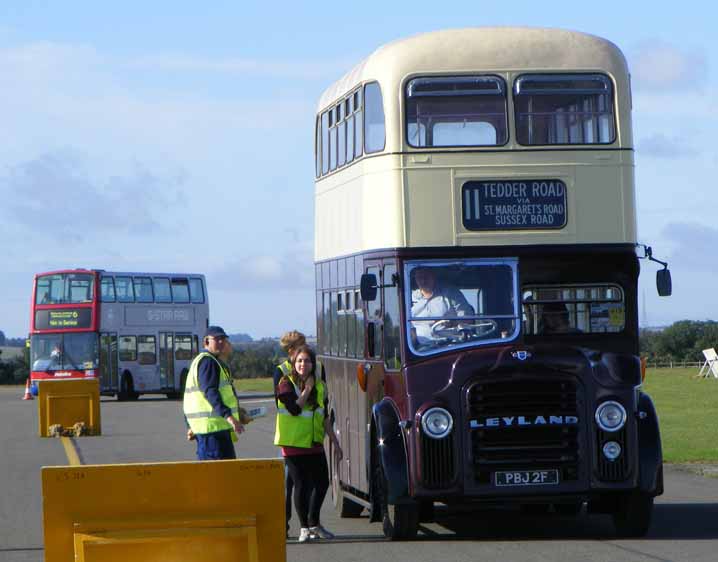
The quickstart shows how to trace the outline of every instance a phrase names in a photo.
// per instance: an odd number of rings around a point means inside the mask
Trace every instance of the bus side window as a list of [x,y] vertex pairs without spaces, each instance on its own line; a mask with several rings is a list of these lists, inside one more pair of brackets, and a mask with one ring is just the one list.
[[154,289],[155,302],[162,303],[172,303],[172,296],[169,279],[167,278],[156,277],[153,279]]
[[149,335],[147,336],[138,336],[137,341],[138,363],[142,365],[150,365],[156,363],[156,354],[155,335]]
[[134,291],[131,277],[116,277],[115,282],[116,294],[118,302],[134,302]]
[[115,302],[116,298],[115,293],[114,279],[111,277],[101,277],[101,302]]
[[195,304],[200,304],[204,303],[204,293],[202,279],[198,278],[189,278],[189,289],[191,302]]
[[172,290],[172,297],[174,303],[190,303],[189,294],[189,289],[188,282],[186,278],[172,278],[171,284]]
[[[368,355],[373,358],[379,358],[382,354],[382,312],[381,299],[382,291],[377,291],[377,298],[373,301],[367,302],[367,316],[366,320]],[[367,267],[367,273],[374,274],[380,285],[382,284],[380,273],[380,268],[376,266]]]
[[119,361],[137,361],[137,353],[136,336],[121,336],[119,344]]
[[[399,369],[401,365],[400,346],[400,313],[399,288],[396,286],[386,286],[382,289],[384,296],[384,314],[383,321],[384,343],[384,350],[385,364],[387,369]],[[392,264],[387,264],[384,268],[384,280],[383,284],[388,285],[392,284],[394,277],[397,272],[396,265]]]
[[153,302],[152,285],[151,279],[148,277],[136,277],[133,279],[136,302],[141,302],[146,303]]
[[365,151],[367,154],[384,150],[385,144],[385,120],[382,95],[379,83],[373,82],[365,85],[364,90],[365,113],[364,118],[364,137]]
[[175,337],[175,360],[189,360],[193,358],[192,349],[192,336],[186,335],[177,334]]

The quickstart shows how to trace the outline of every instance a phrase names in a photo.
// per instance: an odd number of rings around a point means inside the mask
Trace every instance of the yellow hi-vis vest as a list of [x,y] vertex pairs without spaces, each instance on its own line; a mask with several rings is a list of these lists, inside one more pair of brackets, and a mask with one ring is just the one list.
[[[325,413],[324,408],[325,386],[321,380],[315,380],[315,385],[317,389],[317,408],[313,410],[310,406],[305,404],[300,414],[293,416],[284,406],[281,401],[277,400],[277,411],[274,444],[280,446],[286,446],[302,448],[310,448],[316,443],[323,443],[325,433],[324,428]],[[290,373],[286,375],[294,387],[295,392],[299,397],[300,391]]]
[[[213,409],[200,389],[198,381],[198,367],[201,360],[205,358],[216,361],[220,369],[219,393],[222,401],[231,411],[233,416],[239,419],[239,406],[234,392],[230,372],[210,353],[205,351],[196,356],[190,366],[186,381],[183,404],[184,413],[191,430],[196,434],[205,434],[223,430],[232,430],[232,427],[226,419],[213,413]],[[232,439],[236,441],[236,434],[232,431]]]

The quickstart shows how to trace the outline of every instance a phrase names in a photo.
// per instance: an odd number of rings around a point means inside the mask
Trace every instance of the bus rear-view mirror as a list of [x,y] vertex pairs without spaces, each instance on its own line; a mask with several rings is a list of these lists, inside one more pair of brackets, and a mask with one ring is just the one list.
[[360,281],[360,293],[362,301],[369,302],[376,300],[378,284],[376,274],[362,274]]
[[657,271],[656,279],[657,291],[660,296],[670,296],[672,293],[672,283],[671,276],[670,272],[668,268],[666,268]]

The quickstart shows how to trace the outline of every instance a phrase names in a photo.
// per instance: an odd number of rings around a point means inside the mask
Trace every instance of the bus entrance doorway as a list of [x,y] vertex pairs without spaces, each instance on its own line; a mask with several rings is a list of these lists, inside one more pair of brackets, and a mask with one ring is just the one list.
[[162,387],[170,388],[174,388],[174,357],[173,353],[174,343],[174,334],[170,332],[159,332],[159,351],[160,373],[160,383]]
[[117,390],[118,386],[118,346],[116,333],[101,333],[100,338],[100,370],[101,388],[111,394]]

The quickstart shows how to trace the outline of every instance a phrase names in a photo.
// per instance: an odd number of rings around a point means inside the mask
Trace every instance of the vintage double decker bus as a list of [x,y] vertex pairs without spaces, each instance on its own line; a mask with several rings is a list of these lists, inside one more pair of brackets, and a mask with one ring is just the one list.
[[[618,47],[601,38],[572,31],[529,28],[477,28],[428,33],[384,45],[323,92],[316,117],[315,251],[318,346],[331,398],[329,414],[345,455],[340,463],[329,450],[333,500],[341,516],[356,516],[367,507],[373,521],[382,521],[385,534],[394,539],[414,537],[421,519],[431,517],[436,501],[452,506],[503,505],[549,513],[578,514],[583,508],[612,515],[619,535],[641,535],[648,529],[654,498],[663,491],[661,446],[657,417],[650,397],[642,391],[637,298],[639,258],[652,258],[650,248],[637,245],[630,82],[626,62]],[[670,294],[670,275],[664,262],[656,278],[660,295]]]
[[63,378],[99,378],[101,394],[117,396],[119,400],[130,400],[147,393],[162,394],[175,398],[181,394],[190,362],[198,350],[199,341],[208,325],[209,307],[204,276],[197,274],[122,272],[76,269],[36,274],[34,279],[30,324],[31,381],[34,387],[43,380]]

